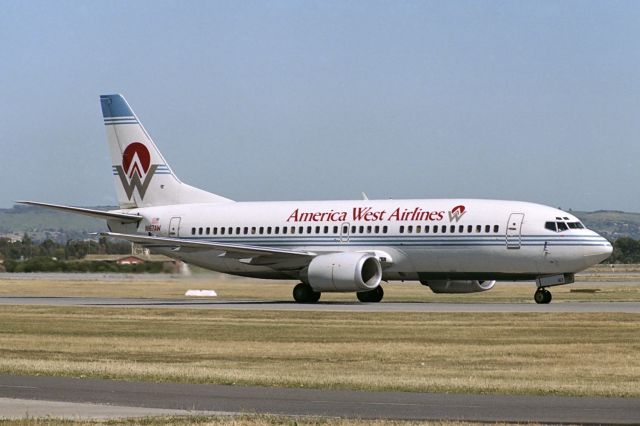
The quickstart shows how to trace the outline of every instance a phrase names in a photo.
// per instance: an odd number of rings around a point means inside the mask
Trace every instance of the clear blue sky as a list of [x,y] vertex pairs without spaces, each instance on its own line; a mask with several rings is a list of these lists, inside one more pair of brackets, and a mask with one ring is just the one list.
[[0,34],[0,207],[9,207],[16,198],[80,205],[116,204],[98,97],[102,94],[123,93],[181,180],[237,200],[336,199],[358,198],[363,190],[372,198],[420,198],[465,197],[527,200],[565,208],[640,210],[640,2],[538,1],[385,1],[188,1],[2,1]]

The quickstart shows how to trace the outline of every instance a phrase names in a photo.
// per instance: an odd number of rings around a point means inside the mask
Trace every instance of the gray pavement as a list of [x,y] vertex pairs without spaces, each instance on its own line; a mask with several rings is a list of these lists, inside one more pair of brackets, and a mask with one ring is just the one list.
[[[207,385],[136,382],[67,378],[0,375],[0,397],[12,399],[20,407],[24,407],[24,400],[70,402],[77,408],[87,404],[98,404],[116,407],[139,407],[169,410],[201,411],[231,413],[266,413],[286,415],[303,415],[375,419],[409,419],[432,420],[443,419],[488,422],[519,422],[609,424],[640,424],[640,399],[624,398],[477,395],[392,392],[373,392]],[[52,410],[43,405],[41,413]],[[11,400],[6,400],[4,407],[11,405]]]
[[288,301],[215,300],[205,299],[113,298],[91,297],[10,297],[0,297],[0,305],[41,305],[64,306],[120,307],[215,309],[258,310],[321,311],[338,312],[476,312],[499,313],[590,312],[625,313],[640,313],[640,302],[553,302],[547,305],[531,303],[448,303],[402,302],[365,303],[353,302],[321,302],[314,304],[300,304]]

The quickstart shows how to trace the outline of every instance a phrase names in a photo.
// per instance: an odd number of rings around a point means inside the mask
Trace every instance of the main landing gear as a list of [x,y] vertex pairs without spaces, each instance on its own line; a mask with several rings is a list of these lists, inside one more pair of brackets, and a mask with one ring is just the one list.
[[293,292],[293,297],[296,302],[301,303],[316,303],[320,299],[321,293],[314,291],[310,285],[305,283],[299,283],[294,287]]
[[536,291],[534,295],[534,299],[536,303],[541,304],[546,304],[550,303],[552,299],[552,295],[550,291],[543,287],[539,287]]
[[356,293],[359,301],[362,302],[376,303],[381,301],[384,295],[384,291],[379,284],[375,289],[367,291],[361,292]]

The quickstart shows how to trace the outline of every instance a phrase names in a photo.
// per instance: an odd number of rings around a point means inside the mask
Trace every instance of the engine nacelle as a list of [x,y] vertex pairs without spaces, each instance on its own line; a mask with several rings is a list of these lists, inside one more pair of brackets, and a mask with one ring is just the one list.
[[307,275],[308,282],[314,291],[325,292],[356,292],[374,289],[380,284],[382,276],[382,269],[379,260],[371,253],[343,252],[317,256],[309,264]]
[[495,280],[489,281],[467,280],[432,280],[428,281],[420,281],[424,285],[429,286],[434,293],[470,293],[487,291],[493,288],[496,282]]

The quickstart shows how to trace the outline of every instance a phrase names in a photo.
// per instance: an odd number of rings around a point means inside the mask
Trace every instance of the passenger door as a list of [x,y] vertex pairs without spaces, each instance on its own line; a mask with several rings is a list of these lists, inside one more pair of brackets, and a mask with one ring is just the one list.
[[507,225],[506,236],[506,245],[507,249],[520,249],[521,245],[521,229],[523,221],[524,215],[523,213],[512,213],[509,218]]
[[179,230],[181,219],[181,217],[172,217],[170,221],[169,228],[169,237],[173,237],[177,238],[179,235]]

